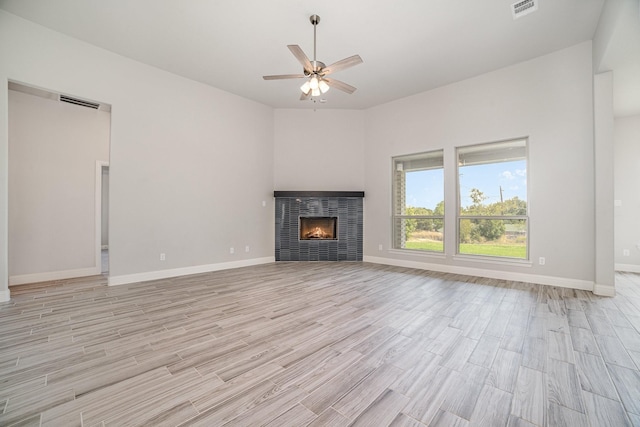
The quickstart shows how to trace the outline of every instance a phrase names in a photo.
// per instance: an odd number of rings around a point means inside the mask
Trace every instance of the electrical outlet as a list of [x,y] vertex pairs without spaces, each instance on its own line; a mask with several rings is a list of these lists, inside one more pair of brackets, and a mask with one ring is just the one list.
[[381,244],[378,245],[378,250],[381,251],[383,250],[383,245]]
[[262,207],[266,207],[266,201],[263,200],[262,203]]
[[229,250],[230,255],[231,254],[234,254],[235,251],[233,247],[232,246]]
[[546,261],[545,257],[539,257],[539,265],[545,265]]
[[623,256],[628,257],[626,256],[630,256],[630,252],[629,249],[623,249]]
[[160,261],[164,261],[166,260],[166,256],[165,253],[160,253]]
[[250,248],[247,244],[247,246],[245,246],[245,252],[247,252],[247,254],[250,250]]

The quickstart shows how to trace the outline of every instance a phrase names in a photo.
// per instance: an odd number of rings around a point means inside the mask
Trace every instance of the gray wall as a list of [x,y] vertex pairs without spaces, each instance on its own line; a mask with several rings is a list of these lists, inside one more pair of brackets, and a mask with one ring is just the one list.
[[[367,111],[365,127],[366,136],[365,163],[366,200],[365,211],[365,260],[373,258],[377,261],[517,279],[592,289],[594,281],[594,160],[593,83],[591,43],[587,42],[552,54],[374,108]],[[455,147],[509,139],[529,136],[528,192],[530,215],[530,264],[504,263],[483,263],[455,255],[455,212],[456,202]],[[441,148],[445,151],[445,201],[447,208],[446,219],[445,256],[413,255],[391,250],[390,218],[391,210],[391,157]],[[546,265],[537,265],[538,257],[546,257]],[[377,250],[379,243],[383,245],[384,251]]]
[[[615,198],[617,202],[615,208],[615,257],[616,269],[622,271],[628,271],[640,273],[640,115],[616,118],[614,123],[615,159]],[[629,251],[626,256],[624,250]]]
[[274,115],[275,123],[274,154],[274,190],[282,190],[361,191],[364,187],[364,123],[365,111],[347,110],[301,110],[277,109]]
[[[0,120],[0,128],[5,129],[8,106],[7,80],[12,80],[57,92],[99,101],[112,105],[110,168],[110,283],[115,284],[213,269],[268,261],[273,259],[273,110],[269,107],[128,59],[0,11],[0,83]],[[0,158],[3,162],[0,177],[0,242],[5,242],[8,204],[5,170],[5,158],[3,153]],[[7,250],[0,245],[0,297],[6,297],[8,268],[3,264]],[[0,131],[0,154],[8,151],[8,134]],[[160,253],[165,253],[165,261],[160,260]],[[230,247],[237,249],[231,255]]]

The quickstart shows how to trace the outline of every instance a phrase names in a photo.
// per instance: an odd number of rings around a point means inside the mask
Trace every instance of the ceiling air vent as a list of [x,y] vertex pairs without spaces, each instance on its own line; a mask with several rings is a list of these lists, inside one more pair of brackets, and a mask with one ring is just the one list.
[[71,97],[63,95],[60,95],[59,99],[61,102],[65,102],[85,107],[94,109],[98,109],[100,106],[100,104]]
[[538,9],[538,0],[523,0],[512,4],[512,10],[513,18],[516,19],[526,15],[535,11]]

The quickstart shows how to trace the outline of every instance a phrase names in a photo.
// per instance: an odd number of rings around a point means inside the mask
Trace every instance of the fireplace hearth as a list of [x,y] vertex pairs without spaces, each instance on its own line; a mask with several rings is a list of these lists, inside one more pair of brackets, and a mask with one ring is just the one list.
[[322,191],[275,191],[275,261],[362,261],[363,253],[363,202],[364,192],[340,191],[336,192]]

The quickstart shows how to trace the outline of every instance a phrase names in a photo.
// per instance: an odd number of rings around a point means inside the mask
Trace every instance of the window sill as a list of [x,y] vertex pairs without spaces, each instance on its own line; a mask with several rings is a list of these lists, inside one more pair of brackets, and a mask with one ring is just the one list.
[[532,267],[534,263],[530,260],[517,259],[509,258],[504,258],[494,257],[479,255],[472,255],[458,254],[454,255],[453,259],[456,260],[468,262],[474,262],[486,264],[504,265],[528,267]]
[[[533,266],[533,262],[530,260],[526,260],[494,257],[478,255],[473,255],[457,254],[452,257],[453,261],[468,262],[508,266],[516,266],[529,268]],[[413,256],[442,260],[446,259],[448,257],[445,253],[406,249],[388,249],[387,253],[396,255]]]
[[427,251],[411,249],[389,249],[387,252],[391,254],[402,255],[423,256],[440,259],[445,259],[446,256],[443,252]]

